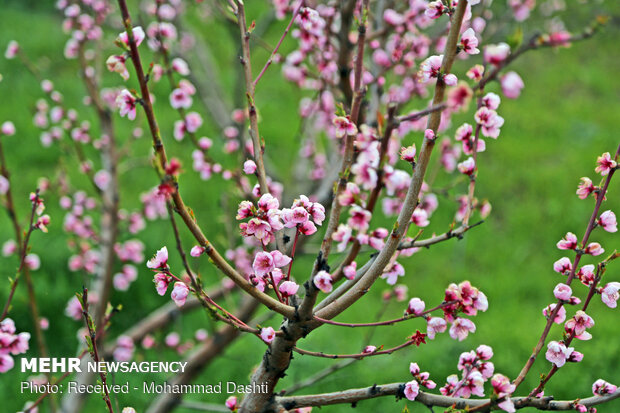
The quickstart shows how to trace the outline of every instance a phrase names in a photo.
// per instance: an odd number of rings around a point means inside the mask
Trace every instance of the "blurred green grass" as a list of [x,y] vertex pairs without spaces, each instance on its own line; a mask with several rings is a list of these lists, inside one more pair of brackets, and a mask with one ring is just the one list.
[[[408,363],[415,360],[441,387],[446,376],[455,372],[458,355],[483,343],[494,347],[495,370],[514,378],[529,355],[545,323],[540,310],[553,299],[552,288],[560,280],[550,266],[563,255],[554,246],[567,230],[582,234],[593,204],[573,195],[580,176],[593,176],[595,156],[616,149],[620,90],[620,62],[617,53],[618,28],[613,24],[593,39],[566,50],[547,50],[528,53],[513,68],[525,79],[526,87],[517,101],[503,100],[499,113],[507,120],[498,141],[487,140],[487,150],[481,157],[476,196],[489,199],[494,210],[484,224],[469,232],[462,241],[452,240],[402,261],[408,273],[402,280],[413,296],[419,296],[429,304],[439,302],[448,283],[467,279],[489,296],[489,310],[474,319],[479,330],[460,344],[442,334],[430,345],[407,349],[387,357],[369,358],[333,375],[306,392],[323,392],[408,379]],[[35,187],[38,177],[53,174],[60,159],[72,170],[78,164],[56,147],[42,148],[32,120],[35,102],[41,95],[39,86],[18,62],[0,59],[0,72],[5,78],[0,84],[0,122],[9,119],[15,123],[19,134],[4,141],[16,195],[19,199],[21,218],[25,220],[28,193]],[[32,249],[42,257],[42,269],[33,274],[41,313],[50,319],[51,326],[46,335],[52,356],[68,356],[75,353],[77,324],[62,315],[67,301],[84,283],[80,275],[67,271],[68,252],[57,198],[51,193],[46,196],[53,221],[49,235],[35,235]],[[60,17],[45,8],[26,9],[26,5],[13,2],[0,13],[0,49],[15,38],[84,118],[92,112],[79,104],[83,93],[76,64],[61,57],[66,37],[60,30]],[[574,343],[585,356],[583,363],[567,366],[549,383],[546,393],[560,399],[590,394],[591,383],[599,377],[619,384],[618,314],[597,300],[590,308],[596,322],[592,341]],[[297,101],[301,93],[279,78],[278,69],[273,67],[262,80],[257,97],[262,116],[261,131],[267,142],[267,154],[274,162],[286,185],[295,184],[289,171],[300,142],[295,138]],[[217,245],[226,246],[224,223],[217,219],[223,207],[217,198],[230,187],[218,177],[204,183],[190,172],[181,177],[183,195]],[[242,337],[200,376],[198,382],[233,381],[245,382],[264,350],[255,337]],[[115,318],[109,335],[114,336],[168,300],[154,294],[150,272],[140,267],[140,276],[127,293],[115,292],[112,302],[124,305],[123,314]],[[132,150],[146,161],[121,176],[123,207],[139,208],[137,196],[157,183],[145,156],[151,152],[147,137],[132,142]],[[299,345],[307,349],[341,353],[358,352],[367,331],[325,327],[314,332]],[[210,43],[225,90],[233,90],[236,81],[230,69],[235,63],[234,45],[225,28],[212,24],[203,30]],[[362,301],[339,317],[338,321],[364,321],[378,313],[385,284],[381,280]],[[0,377],[0,395],[6,402],[3,409],[16,412],[31,397],[17,393],[17,382],[27,378],[16,368]],[[279,390],[335,362],[297,355]],[[418,320],[376,331],[373,344],[389,347],[402,342],[406,335],[425,326]],[[137,237],[145,242],[147,256],[172,238],[168,222],[155,222]],[[179,318],[157,338],[176,330],[187,340],[198,326],[213,326],[203,313],[196,313]],[[21,285],[11,314],[20,330],[32,331],[25,291]],[[385,398],[358,403],[358,412],[401,411],[404,403]],[[175,114],[166,107],[165,84],[160,85],[156,107],[164,133],[170,135]],[[440,197],[440,210],[427,232],[444,232],[451,221],[453,206]],[[190,171],[190,143],[169,140],[168,151],[184,161],[185,169]],[[541,355],[520,391],[532,388],[549,365]],[[120,406],[131,405],[141,412],[148,404],[150,397],[136,393],[119,398]],[[181,357],[166,349],[137,354],[137,358],[175,360]],[[596,231],[594,238],[610,252],[617,244],[612,235]],[[613,182],[605,209],[618,211],[617,182]],[[0,216],[0,243],[12,236],[9,222],[5,215]],[[126,141],[133,125],[117,118],[120,141]],[[0,277],[13,276],[15,262],[4,259],[0,265]],[[217,272],[204,261],[199,267],[205,280],[217,280]],[[119,377],[117,381],[165,380],[165,375]],[[224,402],[225,395],[187,398],[211,402]],[[400,315],[405,304],[391,304],[386,315]],[[620,411],[620,401],[598,409],[604,413]],[[255,71],[268,56],[265,51],[255,53]],[[278,26],[264,36],[272,44],[278,38]],[[214,126],[207,124],[204,129],[219,145]],[[89,409],[102,409],[101,401],[91,396]],[[304,256],[297,268],[308,268],[313,256]],[[408,403],[410,411],[425,411],[424,406]],[[107,76],[107,86],[119,84],[118,78]],[[609,280],[618,273],[614,263],[608,271]],[[84,186],[85,180],[72,176],[72,184]],[[552,337],[560,337],[561,327],[552,329]],[[263,4],[256,3],[251,11],[257,15]],[[0,295],[4,301],[7,284],[2,284]],[[586,288],[576,287],[575,291],[584,297]],[[185,246],[192,245],[188,234],[184,234]],[[345,407],[330,407],[326,411],[341,411]],[[180,265],[175,256],[171,265]]]

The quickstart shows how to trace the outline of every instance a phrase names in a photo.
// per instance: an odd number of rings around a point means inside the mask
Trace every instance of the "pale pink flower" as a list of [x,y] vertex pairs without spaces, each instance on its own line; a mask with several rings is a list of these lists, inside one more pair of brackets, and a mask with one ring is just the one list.
[[436,19],[442,16],[446,10],[444,5],[442,1],[440,0],[436,0],[428,3],[424,15],[432,19]]
[[164,341],[167,346],[173,348],[177,347],[180,343],[180,338],[179,334],[175,332],[171,332],[165,337]]
[[128,80],[129,76],[129,72],[128,71],[125,63],[126,59],[123,55],[111,55],[106,61],[107,68],[110,72],[114,72],[119,74],[124,80]]
[[608,175],[611,170],[617,167],[616,161],[612,159],[609,152],[606,152],[597,158],[597,167],[595,168],[595,172],[599,173],[603,176]]
[[267,343],[271,343],[274,339],[276,335],[274,329],[271,327],[266,327],[261,329],[260,336],[263,341]]
[[235,396],[229,396],[225,402],[225,405],[228,409],[232,411],[236,411],[238,407],[237,397]]
[[[561,306],[553,321],[554,323],[559,324],[563,323],[565,321],[566,317],[566,310],[564,306]],[[556,307],[557,304],[553,303],[555,304],[551,304],[543,309],[542,313],[546,318],[550,317]]]
[[8,179],[2,175],[0,175],[0,195],[5,195],[8,191],[10,188],[10,183]]
[[193,100],[191,94],[184,89],[180,88],[175,88],[171,93],[169,98],[171,107],[175,109],[184,108],[186,109],[191,107]]
[[427,322],[427,337],[432,340],[437,333],[442,333],[446,331],[447,325],[446,321],[442,318],[436,317],[430,317]]
[[546,355],[546,359],[557,367],[561,367],[564,365],[574,349],[573,347],[568,347],[562,342],[552,341],[548,343]]
[[566,301],[570,300],[570,299],[572,295],[572,289],[566,284],[562,283],[558,283],[554,289],[554,296],[559,300]]
[[355,261],[350,264],[344,267],[343,269],[343,273],[347,279],[351,280],[355,278],[356,274],[357,263]]
[[477,64],[472,67],[466,72],[466,76],[471,79],[475,81],[479,81],[482,79],[484,72],[484,66],[480,65],[481,64]]
[[616,216],[613,211],[607,210],[601,214],[597,222],[598,225],[602,227],[605,231],[610,232],[617,232],[617,221]]
[[317,273],[313,279],[314,285],[322,291],[326,293],[331,292],[333,287],[332,284],[332,276],[326,271],[322,270]]
[[252,160],[246,160],[243,165],[243,169],[244,173],[249,175],[254,174],[257,168],[257,167],[256,163]]
[[136,106],[137,100],[135,96],[131,92],[126,89],[123,89],[116,99],[116,105],[120,110],[120,116],[123,117],[127,115],[127,119],[134,120],[136,116]]
[[473,29],[469,27],[461,36],[460,45],[461,43],[462,50],[468,54],[473,55],[477,54],[481,51],[477,48],[478,44],[478,40]]
[[495,45],[486,45],[484,52],[484,58],[486,62],[496,66],[500,64],[507,58],[510,53],[510,46],[505,43],[500,43]]
[[391,25],[396,26],[398,26],[404,24],[406,20],[405,20],[404,16],[392,9],[386,9],[384,12],[383,17],[384,21]]
[[8,44],[7,48],[5,52],[5,58],[10,60],[11,59],[15,58],[15,57],[19,51],[20,47],[16,40],[11,40]]
[[168,286],[170,283],[172,279],[170,277],[163,273],[157,273],[154,277],[154,282],[156,286],[156,290],[159,295],[162,296],[166,293]]
[[415,144],[411,144],[413,145],[406,147],[402,147],[400,151],[400,158],[405,161],[411,163],[415,162],[416,149]]
[[428,219],[428,214],[425,210],[420,208],[416,208],[413,213],[411,218],[411,222],[415,224],[416,226],[421,227],[425,227],[427,226],[431,223]]
[[362,354],[371,354],[377,351],[377,347],[372,345],[368,345],[362,350]]
[[444,83],[448,86],[454,86],[457,84],[458,80],[458,78],[453,74],[446,74],[443,78]]
[[39,269],[40,267],[41,262],[39,256],[36,254],[32,253],[25,256],[24,261],[25,266],[30,269],[35,271]]
[[426,129],[424,133],[424,134],[425,139],[432,141],[436,139],[436,137],[435,132],[431,129]]
[[429,57],[420,64],[420,72],[419,70],[420,81],[425,83],[429,81],[430,79],[438,77],[440,72],[443,58],[443,55],[434,55]]
[[333,124],[335,127],[335,136],[340,139],[346,135],[353,135],[357,134],[357,127],[348,117],[338,116],[333,119]]
[[0,128],[0,132],[4,135],[7,136],[11,136],[15,134],[16,133],[16,129],[12,121],[5,121]]
[[168,252],[166,245],[159,250],[156,253],[153,258],[150,259],[147,263],[147,268],[154,269],[167,268]]
[[494,93],[490,92],[483,97],[481,101],[482,105],[492,110],[497,110],[501,102],[501,100],[500,96]]
[[573,333],[575,336],[575,338],[582,339],[588,339],[592,337],[588,334],[590,333],[586,333],[586,329],[594,326],[594,320],[582,310],[578,310],[573,318],[567,321],[565,325],[565,331],[569,333]]
[[589,254],[593,256],[597,256],[603,254],[605,250],[602,248],[600,244],[596,242],[593,242],[588,244],[584,251],[587,254]]
[[563,257],[557,261],[553,264],[553,270],[559,273],[564,274],[571,271],[572,269],[572,263],[568,257]]
[[171,297],[176,305],[180,307],[184,305],[187,297],[189,293],[189,289],[185,283],[179,282],[175,282],[173,290],[171,293]]
[[470,332],[473,333],[476,331],[476,326],[471,320],[459,317],[455,320],[450,328],[449,332],[450,336],[454,339],[458,339],[459,341],[463,341],[467,337]]
[[414,401],[417,396],[419,392],[419,385],[417,381],[413,380],[405,384],[404,393],[406,398],[409,400]]
[[476,352],[477,357],[484,361],[486,361],[490,360],[493,356],[493,351],[491,347],[483,344],[477,347]]
[[476,169],[476,165],[474,160],[472,157],[468,157],[466,160],[458,164],[457,167],[459,171],[460,172],[467,175],[472,175]]
[[578,244],[577,236],[571,232],[568,232],[562,240],[561,240],[556,244],[558,249],[563,250],[573,250],[577,248],[577,242]]
[[504,398],[506,399],[498,403],[498,407],[507,412],[516,412],[515,407],[510,397],[514,393],[515,389],[515,385],[511,384],[510,380],[505,376],[501,374],[496,374],[491,378],[491,382],[494,392],[498,397],[498,399]]
[[617,302],[620,296],[620,282],[610,282],[604,286],[601,290],[601,296],[602,300],[608,307],[613,308],[617,308]]
[[[137,26],[132,29],[132,34],[137,47],[141,44],[145,37],[145,33],[141,26]],[[120,33],[117,39],[119,41],[123,43],[127,46],[129,46],[129,41],[127,31]]]
[[616,392],[617,390],[617,386],[610,383],[602,379],[598,379],[593,383],[592,387],[592,391],[594,395],[598,395],[602,396],[608,394],[612,394]]
[[197,245],[191,248],[190,255],[193,257],[198,257],[201,255],[205,252],[205,248],[199,245]]
[[582,199],[586,199],[589,195],[593,193],[596,188],[595,187],[590,179],[586,177],[582,177],[580,183],[576,192],[579,198]]
[[261,277],[267,274],[272,271],[275,267],[273,258],[271,254],[267,252],[262,251],[257,253],[255,257],[253,262],[252,267],[257,276]]
[[292,281],[285,281],[280,284],[279,289],[280,293],[285,297],[295,295],[299,288],[299,285]]
[[421,315],[424,311],[425,307],[425,302],[420,299],[416,297],[417,298],[414,298],[410,299],[407,310],[406,311],[407,314],[413,314],[417,316]]
[[182,59],[177,57],[172,60],[171,65],[172,69],[178,73],[183,76],[186,76],[190,74],[189,66],[188,65],[186,61]]
[[524,87],[524,83],[520,76],[514,71],[510,71],[504,75],[500,78],[500,82],[503,94],[508,98],[515,99],[519,97],[521,91]]

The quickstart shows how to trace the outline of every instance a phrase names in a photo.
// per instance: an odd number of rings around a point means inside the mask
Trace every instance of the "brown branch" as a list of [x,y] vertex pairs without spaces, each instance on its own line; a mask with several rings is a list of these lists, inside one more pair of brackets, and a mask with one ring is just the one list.
[[[418,197],[435,142],[425,137],[411,183],[407,192],[403,207],[393,228],[388,240],[368,271],[355,286],[342,296],[340,300],[329,305],[318,313],[318,317],[331,319],[349,307],[366,293],[374,282],[382,273],[406,233],[413,211],[418,203]],[[449,74],[456,55],[456,46],[467,2],[459,2],[456,11],[453,15],[441,69],[441,74]],[[440,104],[444,101],[445,84],[442,77],[438,77],[433,102],[433,106]],[[429,116],[428,128],[436,132],[440,122],[440,112],[436,111]]]
[[[581,243],[582,248],[576,251],[576,255],[572,264],[572,268],[566,282],[567,285],[570,285],[575,276],[577,269],[590,235],[595,226],[599,210],[606,193],[607,189],[616,169],[612,169],[607,176],[604,184],[600,191],[596,196],[596,203],[594,209],[583,237]],[[529,358],[517,377],[513,382],[517,388],[523,381],[533,365],[544,344],[549,333],[554,320],[563,304],[559,299],[553,311],[548,317],[547,322],[538,342]],[[620,153],[620,145],[615,154],[616,161]]]
[[[178,184],[172,176],[166,175],[163,180],[174,182],[175,190],[171,196],[177,212],[181,217],[187,227],[211,259],[215,265],[219,269],[245,291],[270,309],[288,317],[294,316],[294,308],[281,303],[257,289],[232,267],[211,244],[202,231],[193,215],[184,203],[178,189]],[[133,37],[131,20],[127,7],[126,0],[118,0],[125,28],[128,35],[130,54],[140,86],[141,94],[141,102],[148,121],[159,170],[164,171],[167,164],[167,157],[151,102],[149,89],[145,77],[137,46]]]
[[[276,403],[288,410],[296,408],[321,406],[339,404],[354,404],[360,401],[387,396],[403,397],[404,383],[393,383],[384,385],[374,385],[370,387],[346,390],[338,392],[301,396],[276,397]],[[517,409],[531,407],[540,410],[574,410],[577,403],[590,407],[611,401],[620,397],[620,389],[614,393],[603,396],[597,396],[569,401],[554,401],[552,397],[537,398],[517,397],[511,398]],[[468,399],[438,395],[423,392],[419,392],[416,401],[430,407],[453,407],[460,410],[467,410],[490,402],[490,399]],[[488,409],[498,410],[498,407],[494,406]]]

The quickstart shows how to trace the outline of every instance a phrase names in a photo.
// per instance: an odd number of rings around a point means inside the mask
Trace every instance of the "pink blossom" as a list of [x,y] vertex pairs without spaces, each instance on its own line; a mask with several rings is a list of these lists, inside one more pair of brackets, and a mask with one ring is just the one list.
[[175,282],[173,290],[171,293],[171,297],[176,305],[180,307],[184,305],[189,292],[189,289],[185,283],[179,282]]
[[424,134],[425,139],[432,141],[436,139],[436,137],[435,132],[431,129],[426,129],[424,133]]
[[414,298],[410,299],[407,310],[406,309],[406,314],[413,314],[417,316],[421,315],[424,311],[425,307],[425,302],[420,299],[416,297],[417,298]]
[[[141,44],[145,37],[145,33],[141,26],[137,26],[132,29],[132,34],[137,47]],[[124,32],[119,34],[117,40],[123,43],[127,46],[129,46],[129,41],[127,32],[126,31]]]
[[331,292],[333,287],[332,284],[332,276],[326,271],[322,270],[317,273],[313,279],[314,285],[322,291],[326,293]]
[[261,277],[267,274],[272,271],[275,267],[273,258],[270,253],[261,251],[257,253],[255,257],[253,262],[252,267],[257,276]]
[[484,66],[480,65],[481,64],[477,64],[472,67],[466,72],[466,76],[471,79],[475,81],[479,81],[482,79],[484,72]]
[[132,339],[128,336],[119,336],[116,342],[116,346],[113,352],[113,358],[117,361],[128,361],[132,359],[134,353],[135,347]]
[[257,168],[257,166],[253,160],[246,160],[243,165],[243,172],[249,175],[254,174]]
[[553,266],[554,271],[555,271],[562,274],[566,274],[566,273],[571,271],[572,269],[572,263],[568,257],[562,257],[562,258],[555,262]]
[[476,354],[481,360],[486,361],[490,360],[493,356],[493,351],[491,347],[483,344],[483,345],[478,346],[476,350]]
[[584,251],[586,253],[584,254],[589,254],[593,256],[597,256],[603,254],[605,250],[602,248],[600,244],[596,242],[593,242],[588,244]]
[[0,175],[0,195],[5,195],[8,191],[10,187],[10,183],[8,179],[2,175]]
[[444,83],[448,86],[454,86],[457,84],[458,80],[458,78],[453,74],[446,74],[443,78]]
[[229,396],[225,402],[225,406],[230,410],[233,411],[233,412],[237,410],[238,406],[237,397],[235,396]]
[[123,117],[127,115],[127,119],[134,120],[136,116],[136,106],[137,100],[133,94],[126,89],[123,89],[116,99],[116,105],[120,110],[120,116]]
[[355,261],[350,264],[344,267],[343,269],[343,273],[347,279],[351,280],[355,278],[356,274],[357,263]]
[[617,390],[617,386],[610,383],[602,379],[598,379],[593,383],[592,387],[592,391],[594,395],[598,395],[602,396],[608,394],[612,394],[616,392]]
[[574,349],[573,347],[568,347],[562,342],[552,341],[548,343],[546,355],[546,359],[558,367],[562,367],[565,363]]
[[413,213],[411,218],[411,222],[415,224],[416,226],[421,227],[425,227],[427,226],[431,223],[428,219],[428,214],[424,209],[416,208]]
[[595,172],[599,173],[603,176],[608,175],[611,170],[617,167],[616,161],[612,159],[609,152],[606,152],[597,158],[597,167],[595,168]]
[[413,380],[405,384],[404,393],[406,398],[409,400],[414,401],[417,396],[419,392],[419,385],[417,381]]
[[285,297],[295,295],[299,288],[299,285],[292,281],[285,281],[280,284],[279,289],[280,293]]
[[271,343],[274,339],[276,335],[274,329],[271,327],[261,328],[260,336],[263,341],[267,343]]
[[39,256],[36,254],[32,253],[25,256],[24,261],[25,266],[30,269],[35,271],[39,269],[41,264]]
[[347,135],[351,136],[357,134],[357,128],[355,124],[347,117],[340,116],[334,118],[333,123],[335,127],[335,135],[337,138],[341,138]]
[[594,320],[582,310],[578,310],[573,318],[567,321],[565,325],[565,330],[566,332],[574,334],[575,338],[586,340],[591,338],[590,334],[586,332],[586,329],[594,326]]
[[370,220],[372,216],[370,212],[363,208],[353,204],[349,212],[351,216],[347,222],[349,226],[360,231],[365,231],[368,229]]
[[460,172],[467,175],[472,175],[474,172],[476,168],[475,162],[473,158],[469,157],[464,161],[458,164],[457,167],[459,171]]
[[494,93],[490,92],[483,97],[481,101],[482,105],[492,110],[497,110],[501,102],[500,96]]
[[420,81],[425,83],[429,81],[430,79],[438,77],[440,72],[443,58],[443,55],[434,55],[429,57],[420,64],[420,70],[419,74],[420,78]]
[[12,121],[5,121],[0,128],[0,132],[4,135],[7,136],[11,136],[15,134],[16,133],[16,129]]
[[432,19],[436,19],[440,17],[446,12],[445,6],[441,0],[436,0],[428,3],[424,15]]
[[510,48],[508,44],[504,43],[500,43],[496,45],[486,45],[484,52],[484,58],[486,62],[491,64],[497,66],[503,62],[507,58],[510,53]]
[[[564,306],[561,306],[553,321],[554,323],[559,324],[563,323],[565,321],[566,317],[566,310]],[[550,317],[553,313],[555,309],[557,304],[553,303],[543,309],[542,313],[546,318]]]
[[172,69],[178,73],[183,76],[186,76],[190,74],[189,66],[188,65],[186,61],[182,59],[177,57],[172,60],[171,65]]
[[190,255],[193,257],[198,257],[201,255],[205,252],[205,248],[199,245],[197,245],[191,248]]
[[563,239],[558,242],[557,245],[558,249],[563,250],[573,250],[577,248],[577,242],[578,244],[577,236],[571,232],[568,232]]
[[607,210],[601,214],[597,222],[598,225],[602,227],[605,231],[610,232],[617,232],[617,223],[616,216],[613,211]]
[[170,277],[163,273],[157,273],[154,277],[154,282],[156,286],[156,290],[159,295],[161,296],[165,295],[167,290],[168,286],[172,280],[171,277]]
[[519,97],[521,91],[524,87],[523,81],[517,73],[513,71],[511,71],[501,77],[500,80],[502,91],[506,97],[511,99],[515,99]]
[[463,341],[467,337],[470,332],[473,333],[476,331],[476,326],[471,320],[463,318],[456,318],[451,327],[449,331],[450,336],[454,339],[458,339],[459,341]]
[[563,301],[569,301],[572,295],[572,289],[567,285],[563,283],[558,283],[554,289],[554,295],[557,299]]
[[384,12],[383,17],[384,21],[391,25],[396,26],[397,26],[401,25],[405,23],[405,18],[400,14],[394,10],[392,9],[386,9]]
[[177,347],[180,343],[180,338],[179,334],[175,332],[171,332],[165,337],[164,341],[166,345],[167,346],[173,348]]
[[185,90],[181,88],[175,88],[171,93],[169,98],[171,107],[175,109],[184,108],[186,109],[191,107],[193,100],[190,93]]
[[362,351],[363,354],[371,354],[377,351],[377,347],[372,345],[367,345]]
[[159,250],[156,253],[153,258],[150,259],[147,263],[147,268],[154,269],[167,268],[168,252],[166,245]]
[[620,282],[610,282],[604,286],[601,290],[601,296],[602,300],[608,307],[613,308],[617,308],[617,302],[620,296],[619,292],[620,290]]
[[400,151],[400,158],[405,161],[411,163],[415,162],[416,149],[415,144],[411,144],[413,145],[406,147],[402,147]]
[[580,183],[576,192],[579,198],[582,199],[586,199],[589,195],[593,193],[596,188],[595,187],[590,179],[586,177],[582,177]]
[[124,80],[129,80],[129,73],[125,64],[126,58],[121,55],[111,55],[106,61],[107,68],[110,72],[114,72],[119,74]]
[[16,40],[11,40],[8,44],[7,48],[5,52],[5,58],[10,60],[11,59],[15,58],[15,57],[19,51],[20,47]]
[[8,354],[4,354],[0,353],[0,373],[4,373],[10,370],[14,367],[14,359]]
[[469,28],[461,35],[461,39],[460,43],[463,51],[470,55],[474,55],[479,53],[481,51],[477,48],[478,44],[478,40],[473,29]]
[[497,404],[503,410],[509,412],[515,412],[515,406],[509,397],[515,392],[515,385],[511,384],[510,380],[505,376],[501,374],[495,374],[491,379],[491,383],[495,394],[497,395],[499,399],[504,398],[506,399]]

